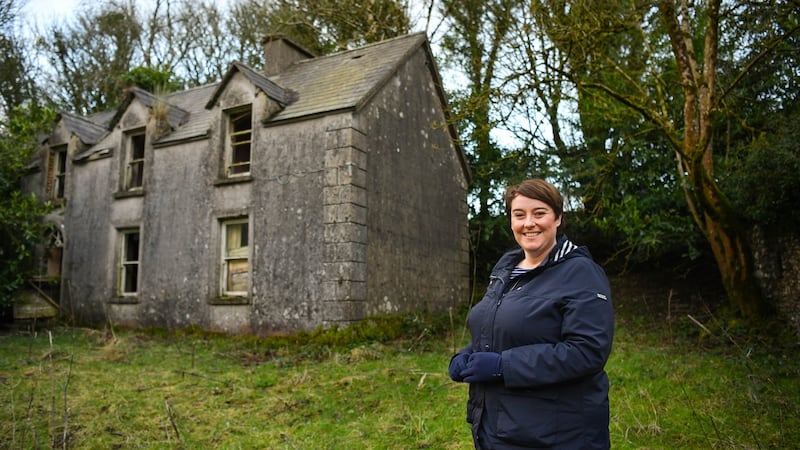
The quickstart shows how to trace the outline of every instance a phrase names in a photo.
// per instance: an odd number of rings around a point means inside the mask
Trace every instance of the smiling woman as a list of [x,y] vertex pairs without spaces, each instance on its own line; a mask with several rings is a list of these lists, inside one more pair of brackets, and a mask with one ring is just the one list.
[[470,344],[450,359],[449,374],[454,381],[470,383],[467,415],[476,449],[515,450],[526,448],[594,449],[601,450],[610,448],[608,388],[609,383],[605,368],[612,347],[614,319],[609,282],[602,268],[593,261],[585,246],[577,246],[564,236],[557,236],[563,213],[563,197],[553,185],[541,179],[530,179],[507,189],[505,198],[510,225],[519,247],[505,254],[494,267],[484,298],[469,313]]
[[563,204],[562,196],[552,185],[541,180],[530,180],[508,190],[506,196],[506,202],[512,230],[516,241],[525,253],[525,259],[519,263],[518,267],[522,269],[533,269],[540,265],[555,245],[557,228],[561,225]]

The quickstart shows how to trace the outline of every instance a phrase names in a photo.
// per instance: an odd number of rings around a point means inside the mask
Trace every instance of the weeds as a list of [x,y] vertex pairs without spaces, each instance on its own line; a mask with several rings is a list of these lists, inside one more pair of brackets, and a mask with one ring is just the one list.
[[[465,418],[466,385],[450,382],[445,369],[453,348],[463,347],[466,333],[450,324],[463,324],[463,314],[438,316],[416,315],[376,318],[346,329],[331,329],[274,338],[226,337],[192,328],[175,332],[60,328],[38,333],[11,332],[0,336],[0,443],[2,449],[57,448],[119,448],[416,449],[468,449],[472,446]],[[791,344],[778,345],[763,336],[756,339],[738,323],[717,318],[706,309],[651,317],[621,315],[608,371],[611,380],[612,440],[614,449],[789,448],[800,439],[800,387],[797,383],[800,367]]]

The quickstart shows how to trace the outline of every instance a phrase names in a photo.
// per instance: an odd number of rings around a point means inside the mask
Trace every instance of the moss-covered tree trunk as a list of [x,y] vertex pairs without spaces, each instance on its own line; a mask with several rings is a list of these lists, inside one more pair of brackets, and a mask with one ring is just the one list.
[[692,41],[693,35],[690,30],[688,5],[686,0],[660,0],[659,9],[668,31],[673,52],[680,75],[684,97],[683,138],[674,137],[673,142],[676,147],[679,174],[684,180],[683,186],[687,200],[695,220],[707,239],[718,265],[725,290],[730,300],[746,318],[760,318],[767,312],[767,304],[754,274],[753,255],[746,238],[746,229],[716,181],[714,171],[714,152],[713,143],[714,125],[712,115],[715,105],[715,80],[717,58],[720,0],[708,0],[705,5],[705,36],[702,60],[698,60]]

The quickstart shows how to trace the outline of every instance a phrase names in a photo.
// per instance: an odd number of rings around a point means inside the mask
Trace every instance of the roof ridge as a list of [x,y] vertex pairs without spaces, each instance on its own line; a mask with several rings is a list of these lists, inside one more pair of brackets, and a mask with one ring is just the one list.
[[410,33],[403,35],[397,36],[384,40],[373,42],[351,49],[347,49],[337,52],[297,61],[293,64],[297,65],[306,64],[326,59],[338,57],[350,53],[362,51],[378,46],[385,46],[400,40],[410,39],[418,37],[420,35],[425,35],[426,40],[428,35],[423,31],[417,31],[419,32]]
[[177,96],[193,91],[201,89],[205,89],[213,87],[221,83],[221,79],[220,81],[216,81],[196,86],[193,86],[182,90],[176,91],[171,92],[166,95],[166,97],[170,97]]
[[92,125],[102,128],[106,128],[102,125],[97,123],[82,115],[65,110],[61,110],[58,114],[62,115],[67,115],[72,118],[77,119],[86,123]]

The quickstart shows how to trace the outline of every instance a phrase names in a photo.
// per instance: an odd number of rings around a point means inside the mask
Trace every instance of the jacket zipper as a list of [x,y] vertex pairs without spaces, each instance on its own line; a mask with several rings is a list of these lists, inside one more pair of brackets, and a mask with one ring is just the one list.
[[[494,347],[494,326],[498,309],[502,301],[502,297],[504,296],[503,290],[504,289],[500,289],[501,294],[492,313],[490,332],[490,336],[491,342],[489,348],[481,349],[479,351],[491,351]],[[490,275],[490,284],[495,281],[501,284],[501,288],[504,283],[502,278],[494,275]]]
[[[496,280],[502,284],[503,284],[503,282],[502,278],[499,277],[494,275],[490,275],[490,281],[492,280]],[[497,302],[497,306],[501,306],[500,305],[505,294],[501,289],[501,294]]]

